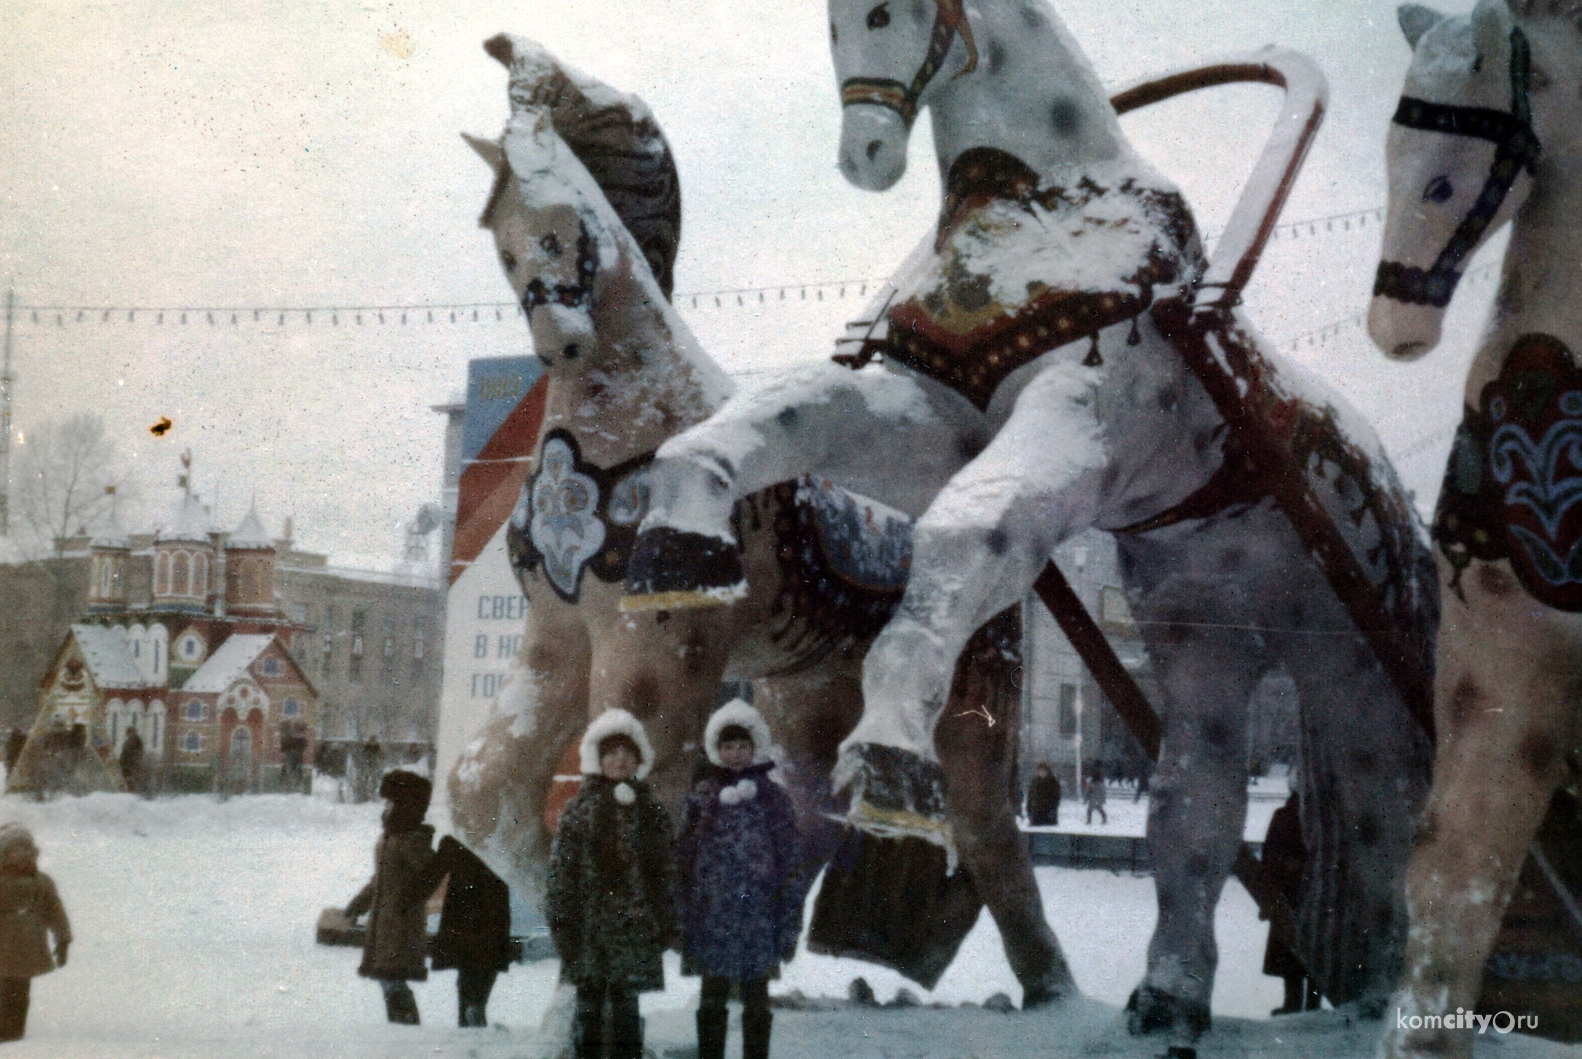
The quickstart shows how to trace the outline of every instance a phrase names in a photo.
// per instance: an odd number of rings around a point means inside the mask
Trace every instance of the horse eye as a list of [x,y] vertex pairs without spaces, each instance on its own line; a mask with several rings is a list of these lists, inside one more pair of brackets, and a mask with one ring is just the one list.
[[1450,199],[1454,193],[1453,185],[1446,177],[1438,176],[1429,182],[1423,196],[1424,200],[1433,202],[1437,204],[1442,204]]
[[890,15],[884,2],[871,9],[867,16],[867,27],[871,30],[882,29],[890,24]]
[[1472,72],[1475,74],[1481,72],[1483,65],[1483,55],[1480,53],[1476,53],[1472,66]]
[[556,257],[560,256],[562,249],[556,233],[549,233],[540,240],[540,244],[543,250],[548,254]]
[[503,266],[508,273],[513,273],[517,267],[517,260],[510,252],[501,252],[501,259]]
[[830,28],[832,45],[838,45],[838,30],[835,24],[831,21]]

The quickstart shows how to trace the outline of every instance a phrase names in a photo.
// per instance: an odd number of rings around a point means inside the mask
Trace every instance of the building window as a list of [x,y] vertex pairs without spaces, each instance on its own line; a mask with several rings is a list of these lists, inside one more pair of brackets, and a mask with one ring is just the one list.
[[1061,684],[1059,690],[1059,707],[1058,720],[1060,737],[1073,738],[1077,733],[1076,695],[1078,690],[1074,684]]
[[365,610],[357,609],[353,611],[351,619],[351,631],[355,633],[360,633],[365,629],[367,616]]
[[156,567],[157,571],[156,580],[156,592],[160,594],[168,594],[170,587],[170,555],[161,553],[158,557]]
[[175,554],[172,567],[172,594],[179,596],[188,595],[189,584],[188,586],[189,563],[188,556],[184,552]]
[[203,737],[198,733],[194,731],[189,731],[184,738],[183,747],[186,752],[191,753],[198,753],[202,751],[203,745]]
[[208,561],[206,556],[200,553],[194,558],[193,575],[193,594],[200,596],[206,595],[207,591],[208,571]]
[[189,701],[186,706],[186,719],[190,722],[198,722],[203,720],[204,716],[204,711],[203,704],[198,701]]
[[301,714],[301,705],[296,699],[287,699],[284,703],[282,709],[283,716],[289,718],[298,718]]
[[261,664],[261,671],[263,675],[272,677],[280,675],[280,663],[278,659],[272,658],[265,658]]
[[348,673],[349,681],[354,684],[360,683],[362,669],[361,665],[362,661],[362,657],[360,652],[354,652],[349,660]]

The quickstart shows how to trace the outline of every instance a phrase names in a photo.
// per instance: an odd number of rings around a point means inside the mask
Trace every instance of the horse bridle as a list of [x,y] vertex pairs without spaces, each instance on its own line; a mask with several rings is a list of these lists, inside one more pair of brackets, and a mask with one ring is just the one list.
[[570,308],[592,309],[595,282],[598,270],[597,252],[585,221],[581,224],[577,247],[577,283],[548,286],[538,276],[528,283],[520,303],[530,320],[533,309],[553,303]]
[[1391,260],[1380,262],[1373,293],[1397,301],[1443,308],[1448,304],[1461,277],[1460,265],[1482,238],[1523,168],[1532,173],[1543,149],[1531,125],[1530,99],[1531,63],[1529,42],[1520,28],[1513,28],[1510,34],[1512,99],[1510,112],[1474,107],[1439,104],[1403,95],[1392,123],[1405,127],[1488,140],[1497,145],[1493,165],[1476,202],[1428,271]]
[[962,76],[976,69],[978,57],[974,38],[963,7],[964,0],[936,0],[936,14],[925,59],[908,85],[891,79],[852,77],[841,85],[841,101],[843,107],[861,104],[873,104],[897,111],[909,128],[916,119],[918,99],[941,67],[958,31],[968,52],[968,63],[956,76]]

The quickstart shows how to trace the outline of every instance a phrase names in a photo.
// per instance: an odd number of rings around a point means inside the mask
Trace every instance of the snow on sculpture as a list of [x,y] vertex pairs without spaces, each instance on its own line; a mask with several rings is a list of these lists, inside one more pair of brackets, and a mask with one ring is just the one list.
[[1485,329],[1466,382],[1464,418],[1453,446],[1434,524],[1444,609],[1435,689],[1436,759],[1424,830],[1405,879],[1411,922],[1404,977],[1393,1003],[1408,1022],[1387,1019],[1383,1051],[1387,1056],[1471,1056],[1474,1031],[1427,1024],[1477,1006],[1484,969],[1527,853],[1557,785],[1576,782],[1579,736],[1576,688],[1582,665],[1582,477],[1582,227],[1582,128],[1576,98],[1582,79],[1582,4],[1575,2],[1481,0],[1469,17],[1448,18],[1410,3],[1400,8],[1400,23],[1415,53],[1388,138],[1389,208],[1369,327],[1376,345],[1398,360],[1419,357],[1438,345],[1445,311],[1471,253],[1508,220],[1514,222],[1497,307]]
[[[929,108],[946,198],[938,229],[897,273],[862,355],[788,375],[662,445],[651,471],[652,503],[627,575],[627,610],[727,602],[745,591],[731,505],[769,483],[813,472],[916,515],[911,578],[899,611],[872,647],[863,670],[864,716],[842,747],[839,775],[853,786],[855,821],[880,805],[885,823],[948,842],[934,808],[941,783],[932,752],[954,661],[977,623],[1023,597],[1061,539],[1090,526],[1116,533],[1126,589],[1160,679],[1165,731],[1149,822],[1160,917],[1130,1018],[1132,1030],[1193,1038],[1207,1027],[1216,960],[1212,912],[1239,847],[1246,800],[1245,703],[1263,673],[1284,664],[1302,697],[1304,826],[1312,858],[1299,917],[1299,950],[1330,1000],[1382,1004],[1399,970],[1406,920],[1399,879],[1427,778],[1427,743],[1370,645],[1281,509],[1258,450],[1225,418],[1161,326],[1163,307],[1193,298],[1204,267],[1199,239],[1180,193],[1131,150],[1093,72],[1052,10],[1041,2],[895,4],[831,0],[831,35],[844,112],[840,168],[857,185],[883,191],[901,177],[913,119]],[[1258,370],[1239,380],[1245,400],[1282,418],[1310,488],[1399,625],[1402,642],[1425,660],[1438,612],[1429,554],[1406,497],[1368,428],[1333,395],[1265,351]],[[1033,1003],[1075,991],[1057,943],[1048,945],[1021,977],[1040,981]],[[1258,336],[1237,316],[1237,340],[1256,349]]]
[[[674,312],[656,275],[668,275],[681,216],[669,149],[643,102],[564,67],[533,41],[501,35],[485,45],[509,69],[512,116],[498,143],[470,139],[497,177],[481,223],[493,233],[506,278],[524,307],[549,383],[536,459],[507,527],[511,559],[529,605],[519,663],[489,722],[460,758],[449,785],[452,817],[473,844],[494,852],[532,902],[540,899],[552,835],[545,814],[557,766],[592,717],[617,706],[641,717],[655,747],[652,781],[665,804],[678,809],[691,784],[696,749],[723,678],[759,679],[757,705],[773,726],[776,751],[813,854],[801,881],[807,885],[839,837],[825,813],[837,746],[860,715],[860,659],[901,599],[911,552],[911,518],[814,477],[781,481],[739,501],[732,514],[753,590],[734,609],[624,615],[617,608],[637,525],[649,506],[651,457],[659,443],[722,405],[730,385]],[[1019,634],[1015,613],[988,624],[963,668],[960,713],[996,718],[993,729],[964,723],[942,743],[941,756],[959,794],[949,810],[962,835],[963,861],[1001,927],[1015,967],[1023,950],[1051,937],[1009,801],[1019,698],[1012,680]],[[897,969],[932,983],[962,938],[937,936],[919,964],[896,960]]]

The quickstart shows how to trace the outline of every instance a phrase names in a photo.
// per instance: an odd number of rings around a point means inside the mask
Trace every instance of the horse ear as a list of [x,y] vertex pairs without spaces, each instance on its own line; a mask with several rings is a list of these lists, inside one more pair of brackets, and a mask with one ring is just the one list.
[[1511,16],[1505,0],[1479,0],[1471,16],[1479,63],[1491,62],[1504,63],[1509,56],[1511,25]]
[[510,34],[500,33],[484,42],[484,51],[509,69],[513,61],[514,55]]
[[1430,8],[1418,4],[1408,3],[1400,6],[1397,11],[1398,23],[1410,47],[1415,50],[1422,36],[1440,22],[1444,20],[1445,16]]
[[498,174],[502,171],[505,165],[505,157],[503,148],[498,143],[473,136],[464,132],[461,135],[465,142],[488,163],[493,171]]

